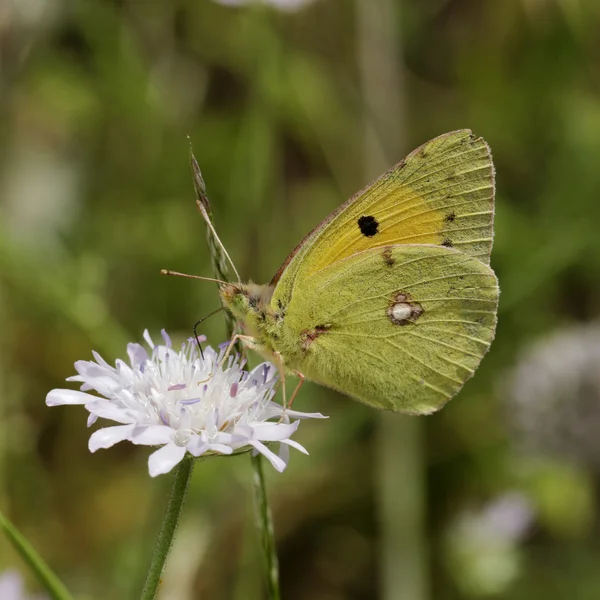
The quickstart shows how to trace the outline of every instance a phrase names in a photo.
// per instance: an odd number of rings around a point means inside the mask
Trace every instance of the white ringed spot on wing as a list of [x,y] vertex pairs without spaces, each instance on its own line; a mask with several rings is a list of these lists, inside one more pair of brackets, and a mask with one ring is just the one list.
[[419,303],[412,300],[409,294],[401,291],[396,291],[392,297],[388,305],[386,312],[389,319],[395,325],[406,325],[415,323],[424,311],[422,307]]

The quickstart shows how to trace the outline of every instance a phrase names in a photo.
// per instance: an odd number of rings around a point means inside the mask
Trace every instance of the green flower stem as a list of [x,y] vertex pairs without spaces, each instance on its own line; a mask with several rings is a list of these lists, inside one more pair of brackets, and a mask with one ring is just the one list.
[[276,549],[272,516],[266,493],[266,488],[261,455],[257,454],[251,458],[253,470],[253,480],[256,524],[260,537],[267,579],[268,597],[271,600],[280,600],[279,575],[279,567]]
[[[384,600],[426,600],[430,597],[424,512],[425,500],[424,461],[421,422],[418,418],[382,413],[379,420],[378,445],[378,514],[381,525],[380,598]],[[409,118],[404,84],[401,34],[404,2],[395,0],[366,1],[356,0],[358,54],[364,110],[364,164],[368,180],[383,172],[401,156],[406,146]]]
[[[266,94],[261,92],[269,88],[273,69],[273,58],[279,53],[271,46],[274,40],[263,20],[267,13],[257,6],[251,15],[252,41],[256,47],[256,53],[258,57],[257,72],[261,73],[264,80],[255,82],[253,99],[245,121],[250,136],[253,140],[253,147],[250,158],[259,162],[254,164],[253,173],[258,175],[247,180],[244,169],[247,165],[246,160],[234,165],[232,179],[243,183],[243,197],[253,197],[257,203],[268,196],[266,172],[268,174],[274,159],[272,153],[273,133],[269,119],[270,111],[263,98]],[[280,600],[278,559],[277,558],[272,518],[267,496],[261,454],[251,458],[252,465],[256,523],[264,554],[265,576],[270,600]],[[205,183],[199,166],[192,152],[189,153],[198,207],[206,223],[207,239],[212,261],[214,274],[219,280],[230,281],[229,268],[230,262],[214,232],[212,214]],[[225,311],[227,329],[230,336],[234,333],[235,323],[229,312]],[[243,356],[246,352],[239,340],[235,347],[235,351]]]
[[15,528],[13,524],[0,513],[0,530],[2,530],[15,548],[37,577],[41,584],[50,595],[53,600],[73,600],[73,598],[65,586],[24,536]]
[[175,532],[177,528],[185,501],[194,465],[194,459],[188,456],[181,461],[175,470],[171,492],[167,508],[161,529],[155,544],[155,548],[143,590],[141,596],[141,600],[151,600],[156,597],[167,558],[171,548]]

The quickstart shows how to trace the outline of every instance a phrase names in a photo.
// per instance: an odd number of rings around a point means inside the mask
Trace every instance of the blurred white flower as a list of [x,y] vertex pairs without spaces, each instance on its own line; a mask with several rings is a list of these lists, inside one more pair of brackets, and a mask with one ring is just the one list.
[[295,11],[313,2],[315,0],[213,0],[216,2],[223,5],[234,6],[250,5],[254,3],[262,3],[284,11]]
[[522,355],[504,383],[502,391],[507,404],[508,418],[520,451],[535,456],[567,459],[585,465],[600,466],[600,326],[595,324],[573,326],[557,332],[537,342]]
[[[187,340],[179,352],[173,351],[170,337],[162,330],[164,345],[155,345],[146,330],[144,337],[151,350],[150,354],[139,343],[128,344],[129,365],[119,359],[113,368],[97,353],[93,352],[95,361],[79,361],[75,363],[76,375],[66,380],[82,383],[81,390],[55,389],[46,396],[47,406],[81,404],[89,411],[88,426],[100,418],[110,419],[122,424],[97,430],[89,439],[89,449],[93,452],[100,448],[107,448],[125,439],[135,444],[163,446],[149,457],[149,470],[151,477],[168,472],[189,453],[196,457],[213,454],[227,455],[248,450],[262,453],[280,473],[287,465],[289,445],[307,454],[301,445],[290,439],[298,427],[299,421],[290,422],[290,418],[325,418],[319,413],[305,413],[289,410],[272,401],[277,375],[275,367],[269,363],[263,363],[250,372],[245,371],[238,356],[229,355],[224,365],[220,366],[227,344],[222,344],[219,353],[207,346],[201,359],[194,339]],[[279,442],[280,451],[278,456],[267,447],[268,442]],[[97,391],[103,398],[90,394],[90,390]]]
[[47,600],[47,596],[42,594],[34,595],[26,595],[23,579],[17,571],[11,570],[7,570],[0,574],[0,600]]
[[449,529],[446,540],[447,556],[451,572],[464,592],[476,595],[498,594],[505,590],[519,574],[521,559],[518,545],[528,531],[534,519],[534,512],[531,502],[523,493],[509,491],[478,510],[470,509],[459,514]]

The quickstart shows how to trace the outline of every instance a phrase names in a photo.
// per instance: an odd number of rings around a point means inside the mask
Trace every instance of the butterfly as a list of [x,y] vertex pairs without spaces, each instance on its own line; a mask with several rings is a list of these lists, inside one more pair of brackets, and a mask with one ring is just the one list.
[[465,129],[442,135],[424,144],[334,211],[307,235],[289,255],[268,285],[224,283],[218,288],[225,307],[235,319],[243,333],[235,337],[275,362],[282,374],[293,372],[301,378],[290,403],[305,378],[339,391],[373,407],[411,414],[427,414],[437,410],[456,394],[475,371],[494,338],[499,290],[496,277],[489,265],[493,236],[495,175],[490,150],[485,141]]

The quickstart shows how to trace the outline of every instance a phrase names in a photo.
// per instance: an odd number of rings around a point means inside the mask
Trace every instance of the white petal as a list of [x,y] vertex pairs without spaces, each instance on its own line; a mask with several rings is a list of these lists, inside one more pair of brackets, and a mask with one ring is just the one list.
[[100,365],[112,371],[116,370],[115,369],[105,361],[101,355],[97,352],[93,350],[92,349],[92,354],[96,362]]
[[224,444],[230,446],[234,444],[246,443],[251,436],[233,434],[229,433],[222,432],[218,432],[216,436],[212,439],[215,443]]
[[310,418],[327,419],[330,417],[319,413],[308,413],[290,410],[286,408],[285,413],[289,416],[295,418],[303,419]]
[[130,440],[133,443],[139,445],[159,445],[171,443],[173,439],[174,430],[168,426],[160,425],[152,425],[154,426],[141,427],[137,427],[132,433]]
[[112,420],[119,423],[128,424],[134,423],[137,421],[126,410],[117,406],[113,403],[107,400],[94,397],[95,401],[86,403],[86,409],[96,415],[97,417]]
[[290,450],[288,445],[280,442],[278,455],[280,459],[284,461],[287,465],[289,461],[290,455]]
[[278,472],[283,472],[286,466],[286,463],[263,444],[260,441],[252,440],[248,442],[251,445],[268,459]]
[[126,425],[124,426],[114,426],[101,429],[93,433],[88,443],[89,451],[94,452],[99,449],[108,448],[119,442],[130,439],[132,433],[135,425]]
[[95,400],[97,397],[86,393],[75,390],[61,389],[54,389],[46,395],[46,406],[71,405],[84,405],[90,402],[90,400]]
[[150,455],[148,463],[149,468],[149,472],[152,477],[169,472],[184,458],[187,448],[173,444],[168,444]]
[[101,394],[105,396],[109,396],[118,391],[123,387],[118,380],[118,374],[94,363],[83,361],[77,361],[75,364],[76,371],[84,378],[86,384],[90,385]]
[[252,439],[254,432],[253,427],[246,424],[237,424],[234,429],[234,435],[241,437],[245,439]]
[[284,410],[282,406],[272,401],[263,414],[263,418],[268,418],[284,416],[301,419],[310,418],[315,418],[326,419],[330,417],[320,414],[322,413],[308,413],[286,409]]
[[96,414],[90,413],[88,417],[87,424],[88,427],[91,427],[97,420],[98,418]]
[[281,444],[288,445],[293,447],[305,454],[307,455],[309,454],[308,452],[302,445],[295,441],[290,439],[285,439],[287,440],[281,440]]
[[150,348],[154,348],[154,344],[148,330],[146,328],[143,333],[144,340],[145,340],[150,347]]
[[173,349],[163,345],[158,345],[153,348],[154,355],[157,361],[161,362],[165,362],[167,360],[175,359],[178,354]]
[[[277,367],[273,364],[269,362],[265,362],[260,364],[256,367],[249,373],[248,380],[257,379],[260,385],[268,382],[275,378],[275,380],[278,376],[278,372]],[[267,373],[266,378],[265,377],[265,368]]]
[[0,598],[8,600],[21,600],[24,596],[24,588],[23,581],[19,573],[13,570],[8,570],[0,575]]
[[209,443],[209,450],[223,454],[228,455],[232,454],[233,450],[230,446],[225,445],[216,443]]
[[209,444],[203,441],[199,437],[187,444],[187,449],[193,456],[198,457],[205,453],[209,448]]
[[164,328],[161,331],[161,335],[166,346],[168,347],[172,347],[172,342],[170,337]]
[[134,378],[134,373],[131,367],[121,360],[119,358],[116,362],[118,375],[120,379],[121,387],[123,387],[123,379],[127,383],[133,382]]
[[150,358],[145,348],[139,344],[135,343],[129,343],[127,346],[127,351],[131,364],[133,368],[138,369],[141,364]]
[[266,422],[262,423],[257,423],[252,425],[254,432],[253,439],[257,439],[263,441],[280,441],[290,437],[297,429],[299,425],[299,421],[295,421],[293,424],[275,423],[270,423]]

